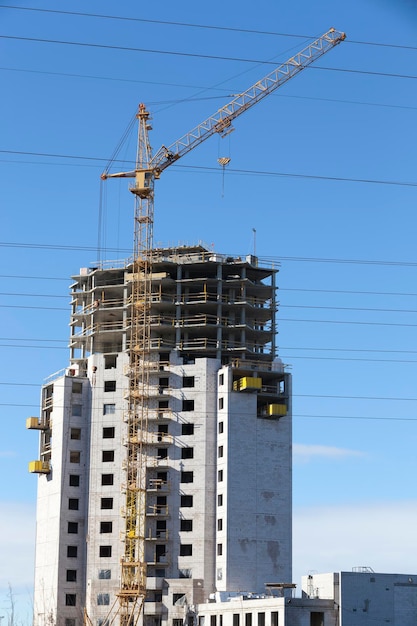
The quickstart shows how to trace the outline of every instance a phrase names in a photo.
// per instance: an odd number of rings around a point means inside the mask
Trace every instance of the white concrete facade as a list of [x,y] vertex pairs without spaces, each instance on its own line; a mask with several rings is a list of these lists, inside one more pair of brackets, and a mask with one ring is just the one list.
[[323,574],[316,574],[303,577],[302,586],[304,597],[333,600],[338,610],[337,626],[363,626],[371,624],[389,624],[393,626],[414,626],[417,622],[417,575],[380,573],[374,572],[369,568],[357,568],[358,571]]
[[[291,378],[274,358],[275,306],[275,270],[257,267],[256,261],[227,258],[198,249],[162,253],[155,265],[153,317],[148,409],[148,431],[145,440],[147,472],[145,558],[147,565],[147,595],[142,616],[146,624],[177,626],[185,619],[185,607],[202,605],[216,591],[263,593],[266,583],[291,582]],[[43,395],[54,399],[42,402],[39,424],[31,427],[41,431],[40,458],[50,470],[39,470],[35,588],[35,626],[53,623],[63,626],[81,626],[85,611],[94,626],[104,625],[120,585],[120,561],[124,553],[125,464],[127,431],[126,416],[129,387],[130,268],[79,272],[73,287],[70,368],[44,385]]]

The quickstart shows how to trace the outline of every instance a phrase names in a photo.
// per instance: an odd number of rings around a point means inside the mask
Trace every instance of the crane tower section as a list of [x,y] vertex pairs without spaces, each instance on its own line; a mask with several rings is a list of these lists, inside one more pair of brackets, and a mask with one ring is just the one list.
[[146,593],[145,528],[146,517],[147,471],[150,458],[147,453],[149,441],[148,418],[150,391],[150,374],[153,364],[150,357],[152,341],[151,328],[153,230],[154,220],[154,183],[164,170],[184,156],[214,134],[222,135],[231,129],[234,120],[309,66],[346,38],[345,34],[332,28],[287,61],[250,87],[168,147],[163,146],[153,155],[149,140],[150,116],[144,104],[139,105],[138,116],[138,144],[135,170],[110,174],[107,168],[101,178],[133,178],[135,182],[129,187],[135,198],[134,229],[134,248],[131,307],[131,333],[129,349],[129,388],[127,414],[127,451],[125,463],[126,480],[123,485],[125,492],[125,510],[124,554],[121,563],[121,577],[118,612],[121,626],[134,626],[138,622]]

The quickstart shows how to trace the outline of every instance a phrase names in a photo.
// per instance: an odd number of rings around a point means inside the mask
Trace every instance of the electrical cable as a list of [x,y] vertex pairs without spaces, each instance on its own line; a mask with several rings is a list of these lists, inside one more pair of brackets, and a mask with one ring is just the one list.
[[[200,24],[173,21],[171,20],[162,20],[100,14],[58,10],[29,7],[6,5],[1,5],[0,8],[5,8],[17,10],[21,10],[77,16],[116,20],[132,22],[149,23],[154,24],[213,30],[251,34],[273,36],[308,39],[314,39],[316,35],[305,35],[293,33],[286,33],[256,29],[252,29],[214,25]],[[397,48],[402,49],[417,50],[417,46],[410,46],[402,44],[392,44],[380,42],[375,42],[359,40],[353,40],[347,39],[346,43],[358,45],[366,45]]]
[[[263,170],[251,170],[230,168],[227,173],[247,176],[251,175],[258,176],[283,177],[301,179],[322,180],[340,182],[346,182],[395,186],[417,188],[417,182],[413,182],[389,180],[359,178],[321,175],[302,174],[287,172],[278,172]],[[67,159],[81,159],[85,160],[105,162],[106,159],[99,157],[90,157],[74,155],[69,155],[49,153],[41,153],[0,149],[0,153],[8,154],[36,156]],[[173,169],[189,171],[194,170],[199,172],[203,171],[205,172],[218,174],[220,168],[216,167],[187,165],[172,165]],[[127,161],[118,160],[119,163],[127,163]],[[134,163],[130,163],[130,167],[134,169]]]
[[[0,35],[0,39],[31,42],[32,43],[45,43],[59,45],[75,46],[98,49],[103,49],[163,55],[167,55],[192,58],[227,61],[257,64],[262,65],[280,65],[276,61],[272,61],[239,57],[232,57],[221,55],[215,55],[155,49],[130,47],[105,44],[98,44],[90,42],[81,42],[40,38],[5,35]],[[359,70],[344,68],[335,68],[324,66],[315,65],[304,68],[317,70],[346,72],[364,75],[417,80],[417,75],[413,75],[363,70]]]

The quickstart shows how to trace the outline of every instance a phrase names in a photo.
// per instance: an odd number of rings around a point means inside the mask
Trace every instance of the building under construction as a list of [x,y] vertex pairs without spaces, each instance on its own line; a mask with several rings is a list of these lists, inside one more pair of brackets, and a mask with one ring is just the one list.
[[[291,382],[280,361],[275,359],[276,269],[260,266],[255,257],[238,258],[219,255],[201,246],[154,250],[150,318],[151,335],[149,359],[143,365],[149,376],[146,390],[132,389],[129,354],[132,338],[132,266],[82,269],[72,285],[70,365],[43,386],[41,417],[28,419],[28,427],[40,430],[40,458],[30,464],[31,471],[39,473],[35,581],[35,625],[79,626],[87,615],[94,625],[104,624],[120,599],[121,565],[126,553],[126,520],[133,516],[144,529],[142,539],[145,567],[146,595],[143,607],[143,622],[153,626],[183,622],[184,611],[206,601],[215,591],[264,593],[266,582],[291,583]],[[135,433],[141,442],[141,455],[145,470],[144,512],[129,511],[128,446],[133,434],[129,431],[132,396],[146,394],[147,432]]]
[[[163,171],[214,134],[225,136],[231,131],[234,120],[345,39],[345,34],[331,29],[175,142],[153,154],[149,140],[150,114],[142,103],[138,111],[138,144],[135,169],[112,174],[108,166],[101,178],[134,178],[130,190],[135,196],[133,261],[120,266],[85,268],[73,279],[69,367],[43,385],[41,416],[28,418],[28,427],[40,431],[40,456],[29,468],[39,474],[35,584],[35,626],[58,625],[135,626],[141,621],[146,626],[204,626],[205,617],[211,626],[239,626],[239,614],[214,607],[208,614],[206,603],[246,592],[245,598],[279,593],[280,606],[273,597],[266,623],[264,610],[259,612],[258,626],[277,626],[285,623],[285,594],[291,587],[291,379],[276,356],[276,268],[262,266],[256,257],[223,256],[204,246],[157,249],[153,248],[154,184]],[[311,626],[322,626],[320,615],[312,618]],[[251,626],[252,614],[247,613],[244,626]]]

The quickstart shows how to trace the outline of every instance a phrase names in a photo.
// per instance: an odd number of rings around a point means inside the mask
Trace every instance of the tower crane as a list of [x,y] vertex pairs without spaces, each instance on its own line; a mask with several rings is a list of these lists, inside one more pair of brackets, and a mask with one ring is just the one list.
[[151,308],[152,256],[154,213],[154,183],[164,170],[216,133],[223,136],[232,130],[232,121],[284,84],[345,39],[346,35],[332,28],[324,34],[249,88],[169,146],[163,146],[153,155],[149,141],[150,115],[144,104],[140,104],[137,115],[138,123],[138,146],[135,170],[110,174],[107,168],[100,177],[104,180],[111,178],[134,178],[134,184],[129,187],[135,198],[134,227],[134,243],[132,291],[129,381],[128,431],[126,469],[126,496],[124,540],[125,547],[121,562],[121,580],[118,595],[119,602],[117,609],[121,626],[135,626],[139,618],[146,593],[145,528],[146,514],[146,493],[148,414],[148,402],[150,386],[151,348]]

